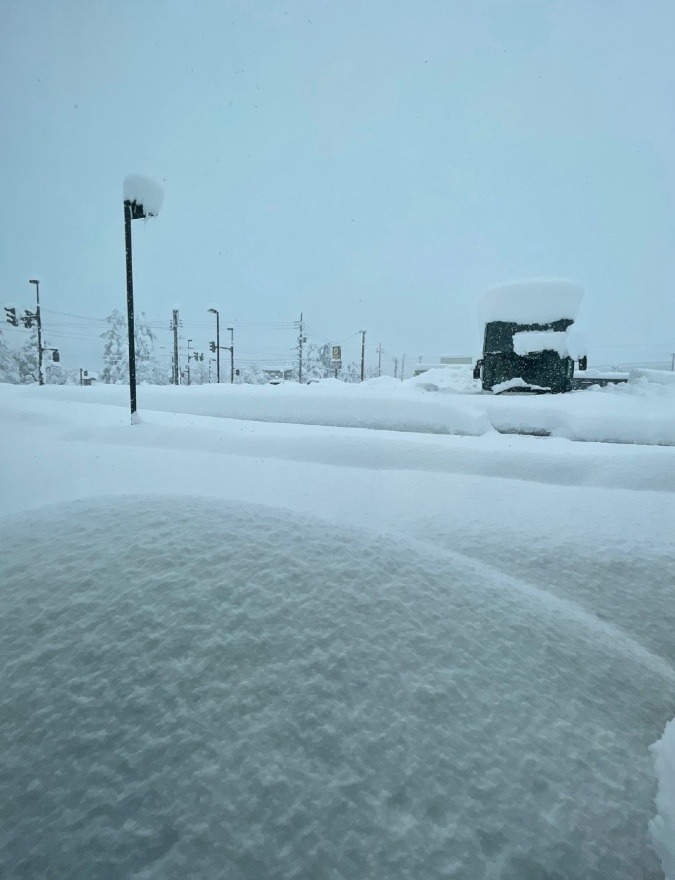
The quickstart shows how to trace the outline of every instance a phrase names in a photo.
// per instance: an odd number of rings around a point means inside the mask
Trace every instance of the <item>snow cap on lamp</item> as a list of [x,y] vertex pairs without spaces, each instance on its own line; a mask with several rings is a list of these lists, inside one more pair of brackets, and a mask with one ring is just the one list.
[[164,192],[162,187],[150,178],[135,174],[125,176],[123,189],[125,202],[135,203],[142,207],[146,216],[157,216],[162,206],[164,198]]

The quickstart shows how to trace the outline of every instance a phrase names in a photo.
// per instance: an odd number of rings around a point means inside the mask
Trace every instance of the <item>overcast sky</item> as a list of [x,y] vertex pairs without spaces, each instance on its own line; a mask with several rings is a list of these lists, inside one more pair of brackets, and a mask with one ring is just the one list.
[[[29,278],[40,278],[46,331],[68,366],[85,366],[101,356],[102,317],[125,305],[122,182],[129,172],[149,175],[164,185],[166,202],[158,218],[133,223],[136,308],[148,312],[167,346],[171,308],[180,306],[184,336],[203,349],[213,335],[208,306],[220,308],[221,326],[235,325],[239,352],[248,357],[282,357],[294,347],[294,322],[303,311],[311,342],[344,342],[346,358],[358,357],[359,330],[366,329],[369,362],[381,341],[385,358],[477,353],[476,298],[487,285],[536,276],[572,278],[586,289],[580,320],[587,328],[592,362],[614,349],[669,359],[675,345],[675,7],[673,0],[330,0],[326,2],[91,0],[4,2],[0,42],[0,160],[4,192],[0,223],[0,299],[23,308],[33,304]],[[22,331],[4,325],[5,339]]]

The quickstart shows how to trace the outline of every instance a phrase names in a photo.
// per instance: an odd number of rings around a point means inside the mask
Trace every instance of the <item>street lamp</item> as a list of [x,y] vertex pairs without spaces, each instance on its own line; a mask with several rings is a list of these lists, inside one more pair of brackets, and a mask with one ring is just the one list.
[[29,283],[34,284],[36,288],[36,297],[37,303],[35,316],[37,325],[38,343],[38,382],[40,386],[44,386],[43,360],[41,326],[41,320],[39,294],[39,280],[30,278]]
[[233,328],[231,327],[226,328],[230,333],[230,371],[230,383],[233,384],[234,378],[234,353],[233,332]]
[[219,325],[219,312],[214,308],[209,308],[208,312],[216,315],[216,361],[217,383],[220,383],[220,348]]
[[157,215],[163,202],[164,194],[162,188],[152,180],[138,175],[128,175],[123,182],[125,235],[128,329],[130,407],[132,425],[137,421],[134,317],[131,225],[131,219],[143,219]]

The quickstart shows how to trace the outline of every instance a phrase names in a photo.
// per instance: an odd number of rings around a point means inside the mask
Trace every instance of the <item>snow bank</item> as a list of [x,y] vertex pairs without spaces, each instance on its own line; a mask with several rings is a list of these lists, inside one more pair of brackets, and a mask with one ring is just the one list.
[[658,814],[650,823],[650,830],[656,850],[661,860],[666,880],[675,880],[675,718],[667,724],[662,739],[651,747],[652,756],[658,783],[656,802]]
[[633,384],[640,383],[642,379],[647,383],[666,386],[675,386],[675,372],[671,371],[644,369],[632,369],[629,374],[629,382]]
[[[157,880],[282,877],[475,880],[479,877],[609,880],[654,876],[659,868],[647,834],[653,795],[647,743],[671,701],[672,676],[589,613],[468,559],[406,540],[398,509],[396,532],[388,536],[271,508],[185,496],[98,498],[3,518],[0,563],[0,801],[7,805],[0,828],[0,874],[9,877],[130,878]],[[642,598],[632,590],[625,601],[641,608]]]
[[549,350],[557,352],[561,358],[568,356],[567,345],[567,332],[543,331],[521,331],[514,334],[513,339],[514,352],[519,355],[524,356]]
[[483,295],[479,311],[482,323],[497,321],[513,322],[520,324],[547,324],[558,319],[576,319],[583,294],[583,289],[573,282],[561,280],[533,280],[490,287]]
[[444,393],[471,394],[481,393],[481,381],[473,379],[473,368],[463,366],[449,366],[432,368],[418,375],[405,380],[400,385],[403,389],[412,388],[425,391],[439,391]]
[[[470,393],[480,387],[465,369],[455,371],[444,368],[401,382],[385,377],[360,384],[346,384],[332,379],[308,386],[295,383],[258,386],[220,384],[178,387],[141,385],[138,390],[139,412],[158,411],[264,422],[472,436],[486,435],[491,432],[549,434],[574,440],[675,446],[675,384],[666,385],[649,381],[643,375],[621,385],[594,386],[590,389],[563,395],[494,394]],[[100,384],[89,389],[71,386],[7,386],[7,397],[106,404],[129,409],[125,387]],[[520,378],[499,386],[499,390],[526,386]]]
[[123,187],[124,201],[134,202],[138,205],[142,206],[147,216],[156,216],[161,209],[164,198],[164,192],[162,187],[157,183],[151,179],[137,174],[132,174],[125,177]]

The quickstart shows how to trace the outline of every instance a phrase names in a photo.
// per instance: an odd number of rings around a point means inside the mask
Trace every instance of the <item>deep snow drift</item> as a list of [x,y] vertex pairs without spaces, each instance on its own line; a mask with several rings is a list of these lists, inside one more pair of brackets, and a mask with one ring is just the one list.
[[596,878],[658,877],[645,831],[654,806],[649,754],[652,720],[667,717],[675,675],[667,665],[597,620],[537,590],[517,590],[457,557],[417,552],[414,546],[346,528],[327,531],[314,519],[184,497],[105,499],[49,508],[1,523],[6,550],[1,565],[0,650],[6,664],[0,699],[1,846],[6,876],[97,878],[411,877]]
[[663,737],[651,747],[658,783],[658,789],[656,799],[658,814],[649,825],[656,849],[661,859],[667,880],[675,880],[675,718],[666,727]]

